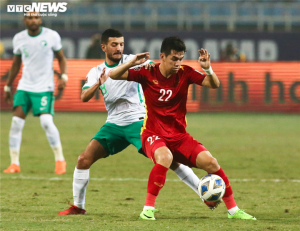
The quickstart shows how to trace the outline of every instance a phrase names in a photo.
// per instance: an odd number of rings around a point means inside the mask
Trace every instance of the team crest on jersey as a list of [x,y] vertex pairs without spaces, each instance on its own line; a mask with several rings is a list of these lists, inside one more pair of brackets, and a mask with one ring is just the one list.
[[47,41],[43,40],[40,42],[40,43],[42,47],[46,47],[47,45]]
[[157,80],[153,80],[154,85],[155,84],[159,84]]

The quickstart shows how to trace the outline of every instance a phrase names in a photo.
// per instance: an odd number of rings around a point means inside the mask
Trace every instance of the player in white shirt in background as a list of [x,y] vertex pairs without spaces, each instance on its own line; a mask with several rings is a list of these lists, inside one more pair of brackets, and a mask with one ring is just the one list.
[[62,147],[58,130],[53,122],[54,106],[54,78],[53,63],[54,53],[58,60],[62,78],[58,80],[58,89],[64,89],[68,80],[66,59],[63,53],[60,35],[55,31],[41,26],[42,20],[40,16],[33,12],[23,18],[27,29],[16,34],[13,39],[13,51],[14,55],[13,62],[6,85],[4,86],[5,98],[7,102],[12,103],[11,86],[19,71],[23,61],[23,72],[16,91],[13,102],[13,116],[9,136],[9,145],[11,161],[11,165],[3,173],[15,173],[20,172],[20,164],[19,159],[22,136],[22,132],[25,122],[25,118],[32,107],[34,117],[39,115],[42,128],[45,130],[47,138],[54,153],[56,162],[55,169],[55,174],[64,174],[66,171],[66,163],[63,154]]
[[[124,45],[124,37],[119,31],[112,29],[108,29],[102,33],[101,44],[102,48],[106,55],[105,62],[91,69],[87,76],[87,80],[82,89],[81,98],[83,102],[88,102],[95,94],[100,89],[104,98],[106,108],[108,112],[108,116],[106,122],[92,139],[83,153],[79,156],[77,164],[74,171],[73,180],[73,191],[74,205],[68,209],[57,213],[61,215],[85,214],[85,200],[86,190],[89,180],[89,170],[92,164],[99,159],[104,158],[122,151],[128,146],[132,144],[136,147],[138,152],[146,156],[143,151],[140,136],[141,129],[146,113],[144,105],[144,96],[140,84],[133,82],[112,80],[111,78],[107,77],[107,73],[113,68],[132,59],[134,55],[123,55]],[[177,174],[179,178],[195,191],[199,196],[197,188],[200,180],[189,167],[177,163],[173,163],[170,168]]]

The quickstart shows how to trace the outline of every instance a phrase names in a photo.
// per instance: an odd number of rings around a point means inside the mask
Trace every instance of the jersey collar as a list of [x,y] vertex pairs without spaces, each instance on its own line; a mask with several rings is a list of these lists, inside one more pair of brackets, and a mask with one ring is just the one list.
[[108,68],[112,68],[118,66],[119,63],[114,64],[112,65],[108,65],[106,61],[105,60],[105,64]]
[[41,29],[39,34],[33,36],[29,34],[28,29],[27,32],[30,37],[36,37],[40,35],[42,33],[43,27],[40,27]]

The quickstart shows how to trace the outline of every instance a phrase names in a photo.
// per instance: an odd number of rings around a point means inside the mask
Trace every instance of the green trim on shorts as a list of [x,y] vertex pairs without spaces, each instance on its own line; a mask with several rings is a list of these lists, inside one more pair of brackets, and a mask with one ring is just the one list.
[[134,145],[137,149],[139,153],[143,154],[142,147],[142,145],[140,137],[140,132],[143,124],[143,120],[140,121],[136,122],[135,122],[129,125],[123,126],[119,126],[115,124],[111,123],[105,123],[95,135],[92,139],[96,140],[103,146],[106,151],[108,155],[107,156],[116,154],[120,152],[130,145],[130,144]]
[[85,86],[87,87],[82,87],[82,90],[90,88],[91,87]]
[[40,116],[42,113],[54,115],[54,99],[53,92],[39,92],[39,93],[20,90],[17,90],[17,91],[14,96],[14,99],[13,108],[16,108],[17,106],[21,106],[23,111],[26,116],[30,110],[31,108],[34,116]]

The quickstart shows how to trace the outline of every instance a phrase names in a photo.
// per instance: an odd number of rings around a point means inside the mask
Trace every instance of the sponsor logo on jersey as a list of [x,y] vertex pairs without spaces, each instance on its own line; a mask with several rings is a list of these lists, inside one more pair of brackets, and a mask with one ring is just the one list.
[[155,84],[159,84],[157,80],[153,80],[154,85]]

